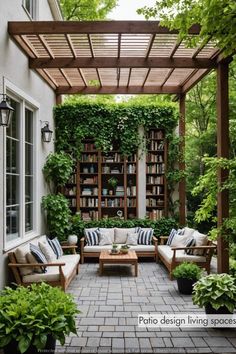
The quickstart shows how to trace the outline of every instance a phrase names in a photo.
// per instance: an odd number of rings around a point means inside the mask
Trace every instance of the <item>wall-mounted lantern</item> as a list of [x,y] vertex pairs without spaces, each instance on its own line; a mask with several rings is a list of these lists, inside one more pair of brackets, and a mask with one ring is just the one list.
[[7,101],[6,94],[0,94],[3,98],[0,104],[0,125],[6,127],[8,127],[10,124],[11,120],[14,110],[9,104]]
[[45,123],[44,127],[42,127],[41,132],[43,142],[47,142],[47,143],[51,142],[52,135],[53,131],[51,130],[50,130],[49,126],[49,122],[46,121],[42,123]]

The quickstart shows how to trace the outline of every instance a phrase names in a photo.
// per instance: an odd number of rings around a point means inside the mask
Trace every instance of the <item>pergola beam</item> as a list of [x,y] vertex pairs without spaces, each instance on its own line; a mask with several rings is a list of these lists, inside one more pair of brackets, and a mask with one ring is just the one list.
[[118,86],[120,87],[114,86],[93,87],[75,86],[71,87],[67,86],[61,86],[57,88],[56,93],[57,95],[66,94],[180,94],[182,89],[175,86],[146,86],[142,87],[136,86]]
[[216,62],[209,59],[203,58],[198,59],[186,58],[155,57],[151,58],[127,57],[118,58],[110,57],[96,57],[90,58],[86,57],[76,58],[61,57],[59,58],[50,59],[48,58],[29,58],[30,69],[53,68],[118,68],[163,68],[202,68],[207,69],[216,67]]
[[[142,34],[178,34],[178,30],[170,30],[166,27],[160,26],[158,21],[39,21],[35,22],[23,21],[13,21],[8,23],[8,32],[12,35],[22,35],[26,34],[30,35],[45,34],[93,34],[119,33]],[[189,29],[189,34],[196,35],[200,33],[200,26],[196,24]]]

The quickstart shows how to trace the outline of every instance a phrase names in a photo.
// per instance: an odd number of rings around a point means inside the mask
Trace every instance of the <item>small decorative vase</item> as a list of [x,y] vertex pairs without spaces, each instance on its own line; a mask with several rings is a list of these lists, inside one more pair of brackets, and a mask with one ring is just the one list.
[[113,190],[109,190],[109,195],[113,195]]
[[69,235],[68,238],[68,244],[71,245],[76,245],[78,241],[78,236],[76,235]]
[[108,192],[109,191],[105,188],[102,189],[102,193],[105,197],[106,196]]

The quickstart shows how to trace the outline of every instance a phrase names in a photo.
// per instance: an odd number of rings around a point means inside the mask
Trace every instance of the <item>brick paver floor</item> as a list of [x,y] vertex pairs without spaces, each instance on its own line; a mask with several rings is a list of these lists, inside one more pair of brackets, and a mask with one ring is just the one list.
[[163,266],[152,262],[139,261],[139,277],[134,277],[130,266],[109,266],[102,277],[98,276],[98,263],[86,263],[81,265],[79,274],[71,284],[68,291],[74,295],[81,313],[77,317],[78,336],[73,335],[67,338],[64,348],[57,346],[57,353],[158,353],[236,353],[236,329],[188,328],[140,328],[137,324],[137,316],[141,313],[151,314],[164,313],[170,314],[177,313],[203,313],[203,310],[192,304],[191,296],[183,296],[178,293],[175,281],[169,281],[167,272]]

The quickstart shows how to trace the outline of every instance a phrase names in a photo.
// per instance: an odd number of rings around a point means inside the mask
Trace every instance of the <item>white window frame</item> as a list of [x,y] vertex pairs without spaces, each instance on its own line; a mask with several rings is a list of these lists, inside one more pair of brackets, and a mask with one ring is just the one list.
[[30,0],[32,8],[31,12],[30,10],[29,12],[26,6],[26,0],[22,0],[22,4],[23,8],[28,16],[31,20],[37,20],[38,18],[38,0]]
[[[19,237],[11,241],[7,241],[6,228],[6,132],[4,129],[4,210],[3,214],[4,220],[4,251],[7,251],[17,246],[34,238],[39,235],[40,215],[40,208],[39,191],[37,187],[39,182],[38,178],[39,172],[39,164],[38,157],[40,130],[41,129],[39,117],[40,104],[8,80],[5,77],[3,83],[4,90],[9,98],[13,99],[20,104],[20,156],[24,158],[20,166],[20,189],[19,202],[21,210],[19,221]],[[33,190],[33,198],[34,202],[33,215],[33,230],[28,232],[25,231],[25,130],[24,126],[25,120],[25,110],[26,108],[33,111],[33,117],[34,121],[33,126],[33,130],[34,154],[33,159],[34,163],[33,170],[34,177]]]

